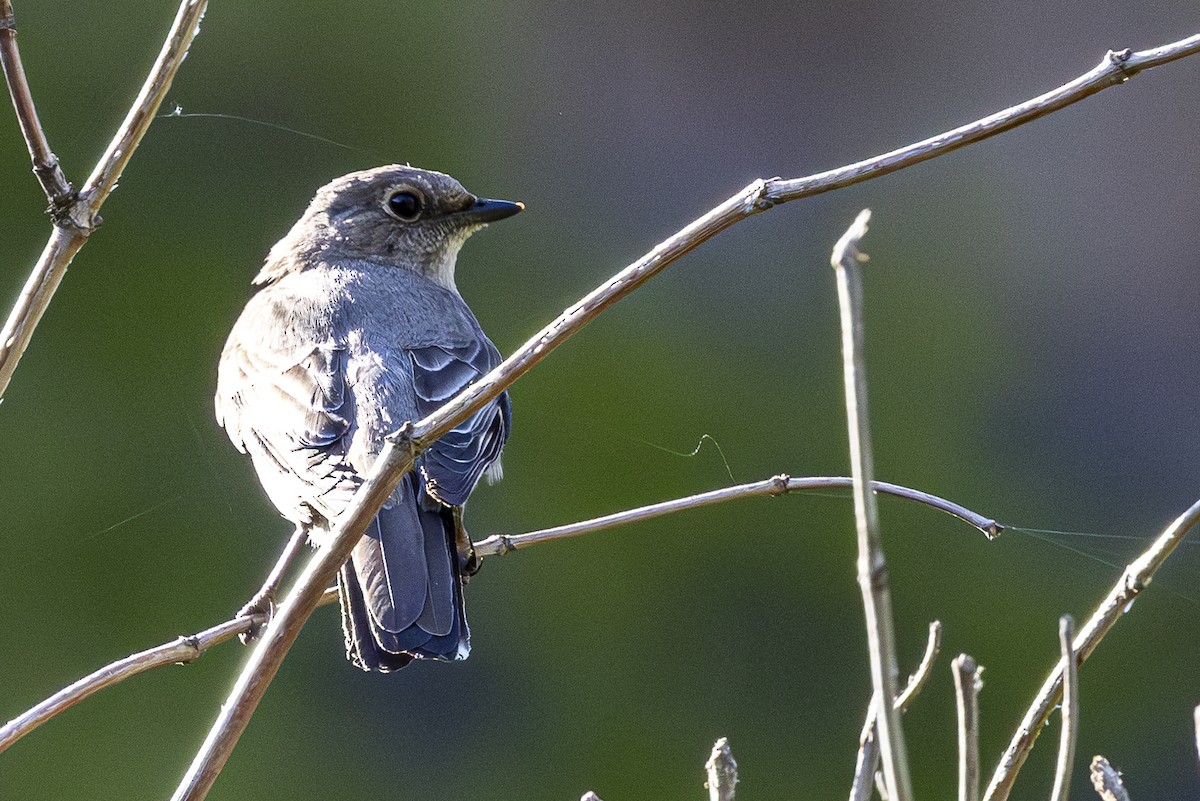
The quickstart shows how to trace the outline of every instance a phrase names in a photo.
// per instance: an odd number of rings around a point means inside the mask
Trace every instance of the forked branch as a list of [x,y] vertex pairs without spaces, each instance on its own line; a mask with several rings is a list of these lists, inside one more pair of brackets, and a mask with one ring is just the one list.
[[[144,672],[168,665],[192,661],[211,647],[262,627],[267,620],[262,615],[240,614],[232,619],[189,637],[183,637],[124,658],[97,670],[59,691],[0,728],[0,753],[44,723],[101,690]],[[685,510],[746,497],[808,491],[850,486],[850,479],[841,477],[791,478],[780,475],[766,481],[736,486],[642,507],[564,526],[516,535],[493,535],[475,546],[478,556],[502,554],[534,545],[608,529]],[[995,521],[933,495],[897,485],[876,482],[874,490],[926,505],[961,519],[991,538],[1003,528]],[[336,591],[330,588],[321,598],[321,605],[336,601]],[[924,677],[931,654],[927,653],[918,675]],[[905,697],[915,691],[911,683]]]
[[207,6],[207,0],[183,0],[160,53],[139,94],[109,146],[78,194],[74,194],[63,176],[39,123],[16,47],[10,0],[0,0],[0,10],[7,12],[8,28],[0,24],[0,52],[3,56],[6,79],[33,162],[34,169],[49,196],[55,223],[50,237],[0,333],[0,393],[2,397],[36,327],[73,258],[101,221],[98,213],[147,130],[191,44]]
[[[880,759],[878,739],[876,728],[877,708],[876,699],[872,698],[860,738],[860,743],[849,801],[869,801],[875,786],[875,778]],[[942,627],[940,621],[933,621],[929,627],[926,649],[917,670],[910,676],[905,688],[896,699],[896,704],[902,713],[906,711],[932,675],[932,669],[941,644]]]

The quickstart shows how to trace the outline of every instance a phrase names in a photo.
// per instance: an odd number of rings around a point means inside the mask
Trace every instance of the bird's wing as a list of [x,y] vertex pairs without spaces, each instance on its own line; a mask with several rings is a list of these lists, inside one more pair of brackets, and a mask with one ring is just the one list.
[[[506,392],[443,436],[426,451],[423,457],[424,470],[433,483],[433,494],[444,503],[458,506],[463,504],[485,470],[497,462],[509,432],[511,417],[509,396]],[[481,332],[473,341],[458,347],[429,346],[410,350],[418,414],[423,417],[433,412],[501,362],[499,351]]]
[[296,313],[296,299],[285,292],[266,289],[252,299],[230,335],[219,364],[216,417],[237,447],[251,455],[265,490],[282,513],[295,520],[294,511],[304,518],[303,503],[327,516],[341,510],[359,482],[346,457],[354,402],[345,382],[347,351],[345,344],[334,339],[315,314],[311,319]]

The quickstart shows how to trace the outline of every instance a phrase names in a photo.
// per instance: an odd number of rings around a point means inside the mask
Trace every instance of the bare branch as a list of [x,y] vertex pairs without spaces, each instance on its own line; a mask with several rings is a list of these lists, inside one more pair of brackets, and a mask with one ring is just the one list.
[[1105,757],[1098,755],[1093,758],[1091,765],[1091,777],[1094,788],[1103,801],[1130,801],[1130,798],[1124,786],[1120,773],[1110,765]]
[[67,180],[50,146],[39,119],[24,70],[16,40],[15,16],[10,0],[0,0],[0,61],[22,134],[29,150],[34,173],[40,182],[50,204],[49,209],[52,219],[58,222],[75,198],[74,189]]
[[963,126],[891,152],[840,168],[798,179],[769,181],[766,192],[768,198],[778,202],[793,200],[839,189],[911,166],[1001,133],[1052,113],[1112,86],[1122,84],[1138,73],[1200,52],[1200,33],[1177,42],[1143,51],[1134,52],[1128,49],[1109,52],[1096,67],[1072,81],[1037,97]]
[[[851,488],[853,479],[846,477],[816,477],[794,478],[781,474],[766,480],[729,487],[628,510],[588,520],[517,535],[495,534],[482,540],[473,547],[478,556],[502,555],[539,543],[568,538],[737,499],[764,496],[777,496],[794,492],[822,491],[833,488]],[[992,540],[1003,530],[1003,526],[960,505],[927,493],[893,484],[876,481],[871,484],[874,491],[921,503],[947,513],[969,524]]]
[[727,738],[722,737],[717,740],[705,765],[707,780],[705,784],[709,791],[710,801],[734,801],[738,779],[736,762],[733,757]]
[[891,797],[901,801],[911,801],[912,792],[900,714],[895,705],[897,666],[894,626],[887,569],[882,546],[875,494],[871,491],[873,464],[867,404],[867,385],[865,372],[861,264],[867,257],[858,250],[858,242],[866,234],[870,211],[864,209],[834,248],[831,261],[836,273],[840,313],[845,391],[858,546],[857,573],[863,599],[879,738],[883,771]]
[[[112,190],[155,115],[198,29],[208,0],[183,0],[163,47],[142,89],[104,155],[79,193],[55,211],[55,226],[0,335],[0,397],[4,393],[35,329],[74,256],[101,222],[97,212]],[[0,44],[6,41],[12,46],[5,57],[5,71],[20,117],[22,104],[28,103],[27,115],[34,109],[17,60],[15,69],[10,69],[8,61],[17,54],[10,29],[0,31]],[[47,163],[54,158],[44,140],[33,142],[28,139],[27,120],[22,118],[22,128],[28,140],[37,173],[40,159]],[[14,74],[23,87],[14,89]],[[7,9],[9,0],[0,0]]]
[[[878,768],[880,758],[876,728],[877,705],[873,696],[860,737],[860,743],[849,801],[868,801],[874,787],[873,778]],[[901,712],[906,711],[912,702],[924,687],[932,673],[933,664],[940,649],[942,629],[940,621],[930,623],[926,649],[917,670],[911,675],[904,690],[895,701]]]
[[[1200,519],[1200,500],[1181,515],[1135,560],[1127,566],[1122,575],[1076,637],[1073,646],[1077,664],[1082,664],[1129,609],[1132,603],[1150,583],[1157,571],[1175,550],[1186,534]],[[1048,676],[1021,722],[992,777],[984,801],[1006,801],[1019,771],[1056,704],[1061,699],[1064,665],[1061,659]]]
[[1083,98],[1138,71],[1200,51],[1199,35],[1150,52],[1124,55],[1105,69],[1097,68],[1059,90],[1012,109],[933,140],[839,170],[793,181],[759,180],[695,220],[574,304],[491,372],[424,420],[402,427],[383,450],[348,508],[339,515],[327,545],[314,556],[267,628],[174,796],[174,801],[197,801],[207,794],[304,623],[371,520],[422,451],[448,431],[487,404],[598,315],[702,243],[744,219],[784,202],[886,174],[991,136]]
[[966,654],[961,654],[952,663],[957,705],[959,772],[959,801],[978,801],[980,788],[978,694],[982,687],[981,669],[973,658]]
[[[265,622],[265,615],[242,615],[190,636],[182,636],[175,640],[129,656],[93,672],[61,690],[0,728],[0,753],[42,724],[101,690],[144,672],[170,664],[186,664],[198,658],[210,648],[240,635]],[[337,600],[336,589],[329,589],[322,603],[331,603]]]
[[1064,698],[1061,708],[1061,734],[1051,801],[1068,801],[1071,777],[1070,773],[1074,761],[1078,727],[1079,711],[1077,667],[1072,645],[1075,635],[1075,624],[1071,615],[1064,615],[1060,618],[1059,635],[1062,663],[1065,669],[1063,687]]

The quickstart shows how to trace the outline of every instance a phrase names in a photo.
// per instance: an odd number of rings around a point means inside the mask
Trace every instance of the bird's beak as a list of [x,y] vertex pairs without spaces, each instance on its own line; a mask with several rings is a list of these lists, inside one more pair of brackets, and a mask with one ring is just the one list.
[[501,200],[480,198],[476,200],[474,204],[458,212],[456,216],[471,223],[484,224],[496,221],[510,217],[525,209],[524,203]]

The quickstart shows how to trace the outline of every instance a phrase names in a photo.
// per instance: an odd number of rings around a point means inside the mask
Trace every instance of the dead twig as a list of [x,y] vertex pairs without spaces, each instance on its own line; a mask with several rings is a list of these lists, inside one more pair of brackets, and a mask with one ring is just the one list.
[[952,663],[956,697],[959,765],[959,801],[978,801],[980,792],[978,695],[982,687],[981,670],[975,659],[966,654],[961,654]]
[[1130,798],[1124,786],[1120,773],[1110,765],[1105,757],[1098,755],[1093,758],[1091,765],[1091,779],[1095,790],[1103,801],[1130,801]]
[[1200,758],[1200,704],[1194,709],[1194,717],[1196,736],[1196,745],[1198,758]]
[[1051,801],[1068,801],[1071,777],[1070,773],[1074,760],[1078,728],[1079,709],[1078,690],[1078,671],[1072,644],[1075,636],[1075,624],[1071,615],[1064,615],[1060,618],[1059,635],[1062,663],[1065,668],[1063,686],[1063,702],[1061,708],[1061,734]]
[[718,739],[714,745],[709,759],[705,764],[707,779],[705,785],[709,792],[710,801],[735,801],[736,784],[738,783],[737,766],[732,754],[727,738],[722,737]]

